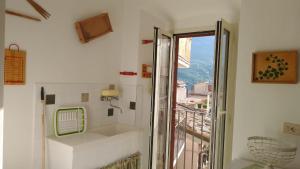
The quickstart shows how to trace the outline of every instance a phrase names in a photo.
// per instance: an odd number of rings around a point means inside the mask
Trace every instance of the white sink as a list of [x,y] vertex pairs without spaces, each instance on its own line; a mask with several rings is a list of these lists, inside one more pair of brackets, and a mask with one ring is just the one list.
[[134,130],[134,128],[127,125],[119,124],[112,124],[114,125],[110,125],[104,126],[100,128],[92,129],[91,132],[106,136],[108,136],[108,137],[117,135],[121,134]]
[[[102,126],[98,128],[88,130],[86,133],[67,136],[57,138],[56,136],[48,137],[48,156],[48,164],[47,169],[91,169],[98,168],[104,166],[137,152],[142,152],[139,145],[140,141],[140,131],[134,127],[132,127],[127,125],[119,124],[110,125]],[[126,143],[126,146],[123,144]]]

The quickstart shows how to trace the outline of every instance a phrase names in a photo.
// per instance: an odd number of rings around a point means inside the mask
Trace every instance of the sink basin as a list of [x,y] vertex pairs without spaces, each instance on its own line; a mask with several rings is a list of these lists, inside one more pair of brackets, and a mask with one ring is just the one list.
[[[88,130],[86,133],[66,136],[60,137],[48,137],[47,141],[48,155],[48,169],[92,169],[107,165],[136,152],[142,152],[139,145],[140,139],[140,131],[135,127],[117,123],[118,124],[107,125],[92,129]],[[124,142],[126,142],[126,146],[124,146]],[[106,154],[109,152],[109,155]]]
[[134,130],[134,128],[130,126],[121,124],[113,124],[115,125],[110,125],[104,126],[100,128],[92,129],[92,131],[91,132],[106,136],[110,137],[111,136],[117,135],[127,132]]

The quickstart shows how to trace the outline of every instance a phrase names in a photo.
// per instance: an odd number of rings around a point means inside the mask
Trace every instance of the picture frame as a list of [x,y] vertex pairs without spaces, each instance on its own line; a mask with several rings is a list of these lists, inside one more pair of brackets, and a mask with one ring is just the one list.
[[252,82],[255,83],[268,83],[289,84],[296,84],[298,81],[297,77],[298,75],[298,54],[296,50],[291,50],[293,51],[272,51],[254,52],[252,58]]

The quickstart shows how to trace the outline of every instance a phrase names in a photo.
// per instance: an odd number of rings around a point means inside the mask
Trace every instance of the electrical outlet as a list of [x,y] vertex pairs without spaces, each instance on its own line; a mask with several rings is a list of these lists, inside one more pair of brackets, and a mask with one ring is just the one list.
[[89,102],[89,93],[81,93],[81,102]]
[[283,133],[288,134],[300,136],[300,124],[297,124],[286,122],[283,124]]
[[49,95],[46,95],[46,105],[50,105],[55,104],[55,95],[53,94]]
[[114,109],[113,108],[109,108],[108,111],[108,116],[113,116],[114,112]]
[[129,107],[131,110],[135,110],[136,108],[136,102],[132,102],[131,100]]

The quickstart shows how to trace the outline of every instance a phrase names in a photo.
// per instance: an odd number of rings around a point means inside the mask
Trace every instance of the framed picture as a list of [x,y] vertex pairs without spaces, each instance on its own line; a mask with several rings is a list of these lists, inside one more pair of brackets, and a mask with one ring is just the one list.
[[298,65],[297,56],[297,51],[275,51],[273,52],[257,52],[253,53],[252,74],[252,82],[255,83],[286,83],[293,84],[297,83],[297,73],[298,69],[297,63]]

